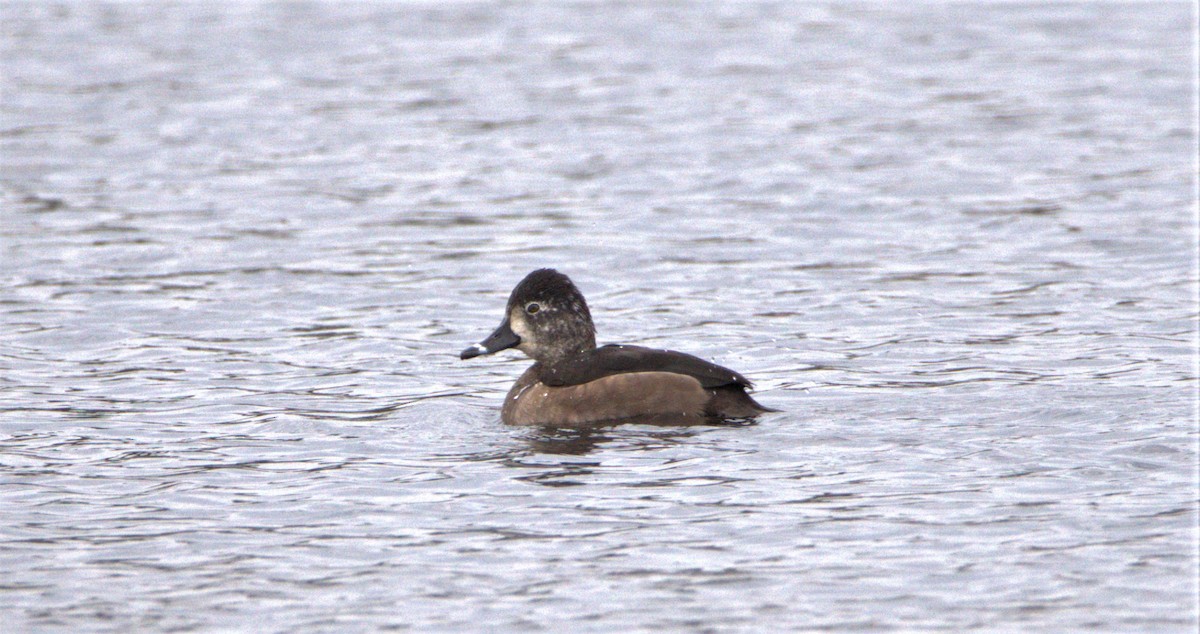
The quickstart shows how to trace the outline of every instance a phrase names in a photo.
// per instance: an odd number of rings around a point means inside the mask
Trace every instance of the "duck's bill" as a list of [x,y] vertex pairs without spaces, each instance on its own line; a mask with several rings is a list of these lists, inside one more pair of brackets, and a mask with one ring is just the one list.
[[496,330],[483,341],[467,348],[461,352],[460,358],[464,360],[483,355],[492,354],[521,344],[520,337],[513,332],[506,318]]

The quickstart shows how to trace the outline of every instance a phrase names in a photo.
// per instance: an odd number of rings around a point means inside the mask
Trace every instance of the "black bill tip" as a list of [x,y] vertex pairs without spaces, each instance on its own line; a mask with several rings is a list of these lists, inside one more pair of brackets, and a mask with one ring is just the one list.
[[477,343],[463,350],[460,354],[460,359],[464,360],[490,353],[482,344]]
[[483,341],[467,348],[460,353],[460,359],[464,360],[483,355],[490,354],[519,345],[521,341],[520,337],[513,332],[507,319],[505,319],[496,330]]

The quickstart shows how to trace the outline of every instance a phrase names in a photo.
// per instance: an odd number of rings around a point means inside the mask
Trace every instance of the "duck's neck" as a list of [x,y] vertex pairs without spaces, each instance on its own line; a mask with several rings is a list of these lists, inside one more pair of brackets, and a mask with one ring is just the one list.
[[545,350],[537,357],[537,361],[545,367],[553,367],[567,361],[588,353],[596,349],[594,337],[590,337],[585,341],[581,340],[573,345],[561,346],[551,350]]
[[542,347],[536,359],[545,366],[552,366],[596,349],[595,330],[590,322],[576,321],[567,321],[552,325],[553,330],[547,333],[545,339],[554,344]]
[[541,381],[550,385],[563,385],[572,384],[570,377],[577,376],[582,368],[587,368],[590,364],[590,353],[596,350],[594,343],[589,346],[581,346],[577,348],[561,348],[557,350],[557,354],[537,357],[534,367],[534,371]]

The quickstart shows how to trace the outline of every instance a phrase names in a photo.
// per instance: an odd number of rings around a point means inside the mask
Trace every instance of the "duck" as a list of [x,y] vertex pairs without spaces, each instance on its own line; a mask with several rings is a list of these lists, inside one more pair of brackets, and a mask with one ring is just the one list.
[[760,405],[747,392],[753,385],[742,374],[687,353],[623,344],[596,345],[596,331],[588,305],[581,291],[567,276],[551,268],[535,269],[517,284],[509,296],[502,322],[489,336],[459,353],[462,361],[515,348],[534,360],[508,391],[501,410],[501,420],[508,425],[564,426],[634,420],[682,423],[710,421],[714,419],[748,419],[777,410]]

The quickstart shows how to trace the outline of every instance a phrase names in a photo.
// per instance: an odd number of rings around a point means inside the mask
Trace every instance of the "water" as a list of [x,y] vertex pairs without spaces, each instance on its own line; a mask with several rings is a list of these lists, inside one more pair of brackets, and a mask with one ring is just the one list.
[[[933,629],[1195,631],[1197,502],[1194,34],[1189,3],[836,5],[148,4],[2,4],[0,347],[0,607],[5,631],[705,631]],[[461,363],[456,353],[494,328],[509,290],[530,269],[550,265],[571,274],[590,300],[603,341],[667,347],[710,357],[755,379],[762,403],[785,410],[747,426],[552,430],[509,429],[498,421],[503,393],[528,362],[513,353]]]

